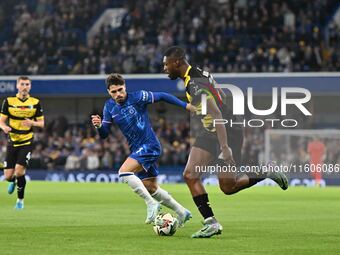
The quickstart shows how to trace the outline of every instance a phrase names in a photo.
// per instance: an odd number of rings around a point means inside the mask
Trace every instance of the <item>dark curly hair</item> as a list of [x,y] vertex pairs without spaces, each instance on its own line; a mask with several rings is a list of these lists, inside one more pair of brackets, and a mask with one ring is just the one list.
[[111,85],[125,85],[125,81],[123,77],[121,77],[123,76],[117,73],[113,73],[111,74],[107,77],[106,82],[106,84],[108,90]]

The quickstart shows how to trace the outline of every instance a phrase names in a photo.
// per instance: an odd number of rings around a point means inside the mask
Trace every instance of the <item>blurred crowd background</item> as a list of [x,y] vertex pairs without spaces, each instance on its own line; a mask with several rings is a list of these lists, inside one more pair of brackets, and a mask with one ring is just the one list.
[[[106,0],[91,1],[87,0],[14,0],[1,2],[0,25],[2,31],[0,39],[0,74],[8,75],[25,74],[95,74],[112,72],[129,73],[161,73],[162,53],[167,47],[175,44],[184,46],[193,62],[214,72],[275,72],[340,71],[339,33],[340,27],[331,19],[340,4],[337,0],[216,0],[212,1],[194,0],[169,1],[151,0],[136,0],[132,1]],[[119,27],[103,25],[95,36],[88,38],[86,33],[106,8],[120,7],[126,10]]]
[[[31,156],[30,168],[38,169],[61,170],[74,170],[81,169],[94,170],[101,169],[103,170],[116,169],[125,161],[126,157],[130,154],[129,147],[123,135],[116,126],[112,126],[111,133],[107,139],[102,141],[90,122],[78,124],[70,124],[65,117],[61,117],[48,123],[45,129],[36,132],[35,135],[34,149]],[[162,165],[175,165],[173,166],[185,165],[190,147],[189,122],[183,120],[175,123],[167,121],[163,118],[153,120],[153,125],[155,132],[159,138],[163,148],[162,158],[159,162]],[[0,136],[0,159],[4,160],[6,153],[6,147],[7,143],[5,134],[1,131]]]

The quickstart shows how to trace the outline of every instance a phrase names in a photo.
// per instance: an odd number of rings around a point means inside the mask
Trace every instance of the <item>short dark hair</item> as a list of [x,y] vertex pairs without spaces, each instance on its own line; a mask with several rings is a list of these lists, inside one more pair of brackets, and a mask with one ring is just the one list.
[[123,77],[121,77],[123,76],[117,73],[113,73],[111,74],[107,77],[106,82],[106,84],[108,90],[111,85],[125,85],[125,81]]
[[19,82],[21,80],[27,80],[31,82],[30,78],[27,76],[20,76],[17,78],[17,82]]
[[185,50],[182,48],[178,46],[173,46],[169,47],[164,53],[164,56],[168,57],[172,57],[176,59],[185,59]]

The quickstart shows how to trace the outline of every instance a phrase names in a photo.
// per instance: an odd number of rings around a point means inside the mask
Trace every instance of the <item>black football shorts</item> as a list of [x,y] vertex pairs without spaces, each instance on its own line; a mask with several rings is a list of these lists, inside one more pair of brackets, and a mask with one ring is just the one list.
[[[214,156],[216,160],[217,159],[221,152],[219,142],[217,137],[216,132],[211,132],[205,131],[207,132],[203,132],[197,136],[193,146],[204,150],[208,152]],[[231,148],[236,166],[240,166],[242,161],[242,156],[243,134],[243,130],[241,129],[235,129],[237,130],[229,129],[231,130],[227,130],[228,146]]]
[[16,163],[17,164],[27,167],[30,159],[33,147],[33,145],[32,144],[14,147],[13,145],[9,144],[7,147],[7,151],[5,165],[5,169],[10,169],[15,168]]

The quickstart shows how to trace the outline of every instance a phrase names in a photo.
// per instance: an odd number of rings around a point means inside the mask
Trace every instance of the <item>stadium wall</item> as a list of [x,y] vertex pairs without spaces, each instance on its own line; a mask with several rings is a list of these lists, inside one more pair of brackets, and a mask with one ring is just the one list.
[[[329,94],[340,94],[340,73],[330,72],[321,72],[319,73],[249,73],[227,74],[220,73],[214,75],[218,83],[229,84],[233,84],[245,91],[249,87],[253,87],[255,93],[267,94],[271,93],[273,87],[302,87],[308,89],[314,94],[320,95]],[[72,96],[107,96],[105,84],[105,75],[69,75],[67,76],[61,75],[59,76],[30,76],[33,82],[32,93],[37,96],[63,97]],[[128,88],[132,91],[141,89],[155,91],[162,91],[175,94],[182,94],[184,87],[182,80],[175,81],[171,81],[163,74],[158,74],[154,75],[150,74],[140,74],[136,75],[124,75]],[[1,97],[13,94],[16,90],[15,85],[16,76],[0,76],[0,95]]]
[[[333,126],[340,126],[340,117],[337,110],[340,108],[340,100],[334,97],[340,96],[340,73],[328,72],[322,72],[318,73],[244,73],[230,74],[220,73],[213,75],[219,83],[228,84],[233,84],[246,91],[248,87],[252,87],[256,96],[255,103],[258,107],[265,107],[271,103],[271,92],[273,87],[302,87],[311,91],[312,95],[314,123],[320,123],[314,127]],[[61,114],[68,118],[70,123],[77,123],[89,118],[89,115],[94,112],[101,113],[103,105],[108,96],[105,84],[105,75],[62,75],[58,76],[31,76],[33,83],[31,94],[40,98],[42,103],[47,120],[59,117]],[[132,91],[141,89],[155,91],[164,91],[175,95],[184,99],[185,95],[183,82],[181,80],[173,81],[167,78],[165,74],[141,74],[137,75],[123,75],[126,79],[128,90]],[[0,76],[0,99],[16,93],[16,76]],[[184,114],[180,116],[176,113],[176,107],[167,106],[168,114],[174,118],[185,118]],[[154,110],[152,106],[149,110],[151,114]]]

